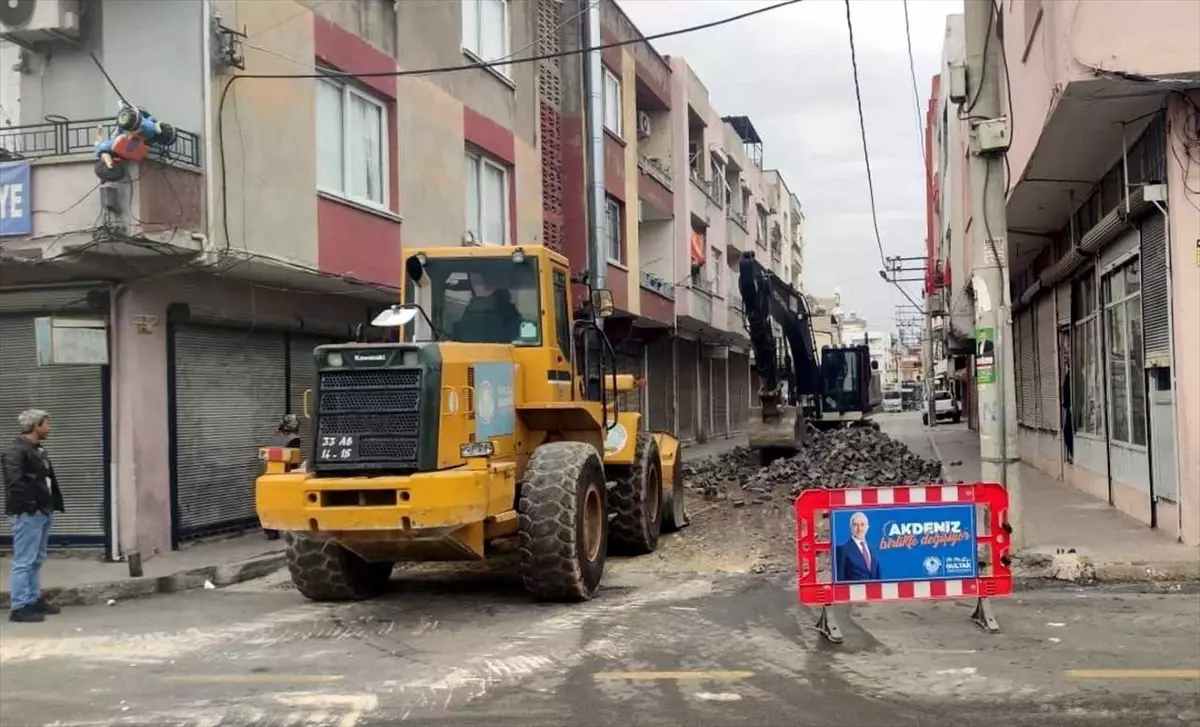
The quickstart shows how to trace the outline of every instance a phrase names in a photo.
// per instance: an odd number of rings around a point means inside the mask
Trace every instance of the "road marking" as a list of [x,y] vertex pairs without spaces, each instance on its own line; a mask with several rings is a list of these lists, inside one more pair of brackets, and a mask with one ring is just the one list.
[[166,677],[166,681],[180,683],[203,684],[251,684],[256,683],[263,684],[328,683],[340,681],[345,677],[341,675],[297,675],[252,673],[248,674],[175,675]]
[[709,681],[746,679],[754,676],[754,672],[748,671],[726,670],[698,670],[696,671],[639,671],[617,672],[597,672],[593,676],[596,680],[609,681],[661,681],[672,680]]
[[718,701],[725,702],[740,701],[742,697],[736,693],[724,692],[719,693],[699,692],[694,695],[697,699],[708,701]]
[[1069,677],[1081,679],[1200,679],[1200,669],[1074,669],[1066,672]]
[[[320,715],[327,715],[330,708],[344,708],[345,711],[336,723],[337,727],[355,727],[364,713],[374,711],[378,706],[378,699],[376,695],[367,693],[361,694],[294,694],[276,694],[276,699],[282,704],[295,707],[306,707],[318,710]],[[316,715],[309,715],[311,724]],[[323,718],[318,724],[324,723]]]

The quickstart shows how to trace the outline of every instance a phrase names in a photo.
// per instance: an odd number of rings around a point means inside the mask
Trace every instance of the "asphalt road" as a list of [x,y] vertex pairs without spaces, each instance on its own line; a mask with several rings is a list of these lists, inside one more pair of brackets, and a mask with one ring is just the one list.
[[0,725],[128,725],[368,727],[372,725],[697,725],[963,725],[1200,725],[1200,597],[1194,592],[1147,594],[1092,588],[1035,589],[994,603],[1003,633],[987,635],[970,622],[971,602],[901,603],[836,610],[846,643],[827,645],[811,627],[818,614],[796,603],[793,575],[784,567],[752,567],[751,559],[725,558],[726,572],[703,572],[704,558],[677,559],[683,539],[719,541],[723,513],[715,510],[683,533],[664,538],[662,556],[611,562],[598,598],[576,606],[532,604],[505,563],[448,574],[397,570],[390,593],[372,602],[336,605],[306,603],[281,573],[232,588],[159,596],[107,606],[68,609],[42,624],[0,624]]

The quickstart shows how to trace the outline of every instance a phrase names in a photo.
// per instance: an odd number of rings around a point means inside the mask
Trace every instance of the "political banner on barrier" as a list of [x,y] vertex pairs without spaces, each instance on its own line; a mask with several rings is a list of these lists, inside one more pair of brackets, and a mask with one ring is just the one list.
[[922,506],[877,506],[832,510],[831,515],[832,582],[841,584],[880,581],[897,582],[976,578],[978,573],[975,508],[973,504]]

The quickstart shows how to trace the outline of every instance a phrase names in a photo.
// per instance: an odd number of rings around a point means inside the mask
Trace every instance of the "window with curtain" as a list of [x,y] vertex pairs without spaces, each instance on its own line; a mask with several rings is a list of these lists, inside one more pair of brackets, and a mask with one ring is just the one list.
[[1139,446],[1147,446],[1146,399],[1142,345],[1141,310],[1140,259],[1136,257],[1104,276],[1101,288],[1104,310],[1109,402],[1111,440]]
[[617,200],[606,196],[605,205],[604,231],[607,254],[609,259],[619,263],[623,263],[621,239],[622,215],[621,205]]
[[[463,48],[485,61],[492,61],[507,57],[510,52],[509,11],[507,0],[462,0],[463,18]],[[509,66],[498,66],[491,69],[508,75]]]
[[603,85],[603,122],[606,129],[618,137],[622,137],[622,92],[620,79],[605,67]]
[[484,155],[468,151],[465,155],[466,231],[468,239],[478,244],[504,245],[509,243],[508,178],[509,171],[506,166]]
[[317,123],[317,184],[320,191],[370,206],[383,208],[387,206],[386,174],[388,159],[386,135],[387,109],[383,103],[352,86],[329,79],[318,79],[316,93]]

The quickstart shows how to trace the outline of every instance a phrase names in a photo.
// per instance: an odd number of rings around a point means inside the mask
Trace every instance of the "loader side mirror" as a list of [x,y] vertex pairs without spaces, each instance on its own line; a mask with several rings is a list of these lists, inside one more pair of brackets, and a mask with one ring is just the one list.
[[612,316],[615,308],[611,290],[605,289],[595,289],[591,295],[591,302],[594,313],[598,318],[604,318]]

